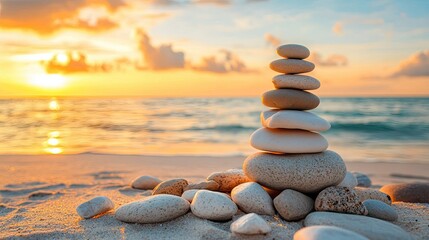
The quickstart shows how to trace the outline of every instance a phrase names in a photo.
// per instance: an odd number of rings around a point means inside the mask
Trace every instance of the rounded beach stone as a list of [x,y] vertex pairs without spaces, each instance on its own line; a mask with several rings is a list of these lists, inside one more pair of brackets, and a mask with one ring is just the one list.
[[351,189],[347,187],[332,186],[325,189],[319,193],[315,201],[315,207],[316,211],[327,211],[343,213],[347,213],[363,215],[367,215],[368,211],[367,210],[360,200],[357,194]]
[[114,207],[114,203],[107,197],[103,196],[99,196],[94,198],[79,205],[76,209],[77,212],[81,217],[86,219],[91,218],[95,216],[109,211],[113,209]]
[[310,131],[314,131],[319,132],[328,130],[331,126],[329,122],[322,118],[310,112],[293,110],[268,110],[261,113],[261,121],[263,126],[269,128],[300,129]]
[[319,88],[320,87],[320,83],[317,79],[310,76],[302,75],[291,75],[281,74],[272,78],[272,82],[273,82],[275,88],[280,89],[291,89],[310,90],[314,90]]
[[395,221],[398,219],[398,215],[396,211],[389,205],[381,201],[369,199],[363,202],[364,206],[367,208],[368,212],[368,216],[384,220],[391,221]]
[[277,47],[277,54],[285,58],[299,59],[303,59],[307,58],[310,54],[310,52],[308,48],[304,46],[297,44],[287,44]]
[[315,108],[320,104],[320,99],[315,95],[311,93],[302,90],[290,89],[276,89],[265,92],[262,96],[262,102],[265,106],[277,109],[290,110],[310,110]]
[[346,175],[342,181],[336,186],[343,187],[347,187],[352,189],[356,187],[358,183],[357,184],[357,180],[352,173],[348,172],[347,171]]
[[231,196],[232,200],[236,203],[241,210],[246,213],[255,213],[265,215],[274,215],[275,212],[272,199],[266,191],[262,187],[262,186],[255,182],[248,182],[239,185],[234,188],[231,192]]
[[208,181],[204,181],[197,183],[192,183],[188,185],[184,188],[184,191],[194,189],[203,189],[207,190],[216,191],[219,189],[219,185],[216,181],[210,180]]
[[270,232],[271,231],[271,227],[269,225],[263,218],[258,215],[254,213],[250,213],[241,217],[232,223],[230,228],[232,233],[239,234],[253,235],[262,234],[266,234]]
[[242,169],[229,169],[229,170],[222,172],[215,172],[209,175],[207,178],[208,181],[212,180],[218,183],[219,185],[219,189],[217,190],[224,192],[230,192],[232,189],[240,184],[251,181],[244,173]]
[[328,147],[328,141],[321,135],[317,133],[303,130],[287,129],[280,129],[260,128],[253,133],[250,138],[250,142],[251,146],[257,149],[264,151],[278,153],[315,153],[325,151]]
[[290,189],[286,189],[279,194],[274,200],[274,204],[275,208],[283,218],[287,221],[295,221],[299,220],[304,219],[306,215],[310,213],[313,209],[314,203],[313,199],[297,191]]
[[429,183],[402,183],[400,184],[389,184],[382,187],[380,191],[390,196],[393,202],[402,201],[400,202],[421,203],[429,203]]
[[345,214],[329,212],[311,212],[306,218],[303,225],[307,226],[324,225],[335,226],[349,230],[355,232],[364,236],[372,240],[383,240],[387,239],[392,240],[410,240],[414,238],[411,235],[405,231],[400,227],[388,222],[374,218],[360,215]]
[[163,194],[169,194],[179,196],[181,196],[184,190],[184,189],[188,184],[187,180],[183,179],[172,179],[159,183],[153,190],[152,195]]
[[116,219],[124,222],[135,223],[159,223],[172,220],[187,213],[189,210],[190,205],[188,201],[180,197],[172,195],[164,194],[152,196],[147,197],[142,200],[135,201],[127,204],[123,205],[117,209],[115,215]]
[[328,240],[326,239],[333,240],[369,240],[369,239],[357,233],[341,228],[333,226],[312,226],[306,227],[301,229],[294,234],[293,240]]
[[200,189],[192,189],[184,191],[181,197],[185,199],[189,202],[191,203],[195,195]]
[[140,176],[132,181],[131,186],[132,188],[144,190],[151,190],[155,188],[158,184],[162,182],[161,180],[155,177],[151,176]]
[[235,203],[229,198],[225,194],[206,190],[199,190],[195,195],[193,200],[191,206],[192,213],[198,217],[205,219],[216,221],[224,221],[232,219],[233,215],[235,215],[238,209]]
[[356,186],[363,187],[371,187],[372,183],[370,178],[365,174],[357,172],[352,172],[352,173],[355,177],[357,179],[358,185]]
[[285,154],[255,153],[247,157],[243,164],[244,171],[251,180],[269,188],[278,190],[291,189],[305,193],[311,193],[320,191],[327,187],[337,185],[344,177],[346,173],[346,167],[341,157],[333,151],[328,150],[320,153],[310,154]]
[[295,74],[311,72],[313,69],[314,71],[315,65],[312,63],[304,60],[294,59],[279,59],[272,61],[270,64],[270,68],[275,71],[280,73],[289,74]]
[[362,202],[369,199],[378,200],[390,205],[391,205],[391,197],[388,195],[378,190],[369,188],[355,187],[354,190],[359,197],[361,202]]

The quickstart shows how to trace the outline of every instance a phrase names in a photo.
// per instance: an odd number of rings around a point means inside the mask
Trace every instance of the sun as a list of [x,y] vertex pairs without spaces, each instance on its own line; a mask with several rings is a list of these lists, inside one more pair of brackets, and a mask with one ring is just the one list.
[[57,74],[51,74],[39,73],[37,74],[33,74],[28,76],[28,80],[30,84],[41,88],[52,89],[56,89],[65,87],[67,80],[63,75]]

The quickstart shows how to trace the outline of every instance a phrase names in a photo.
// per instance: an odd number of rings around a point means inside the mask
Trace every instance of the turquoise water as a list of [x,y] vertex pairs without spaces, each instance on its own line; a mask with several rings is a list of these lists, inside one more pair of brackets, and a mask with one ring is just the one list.
[[[245,155],[255,151],[248,144],[250,134],[260,126],[259,115],[265,108],[258,98],[172,98],[165,99],[151,98],[39,98],[37,99],[0,99],[0,154],[15,154],[78,153],[89,152],[123,154],[188,155]],[[331,122],[332,128],[323,134],[330,142],[330,149],[339,152],[346,161],[382,161],[429,162],[429,98],[322,98],[320,106],[314,112]]]

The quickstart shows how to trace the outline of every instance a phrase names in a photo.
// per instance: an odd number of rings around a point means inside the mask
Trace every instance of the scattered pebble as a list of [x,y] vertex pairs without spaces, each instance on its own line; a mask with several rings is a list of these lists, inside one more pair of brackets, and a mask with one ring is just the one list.
[[286,189],[277,196],[274,200],[274,204],[275,208],[279,213],[282,217],[284,219],[288,221],[295,221],[303,219],[308,214],[313,210],[314,203],[313,199],[297,191],[290,189]]
[[343,187],[347,187],[352,189],[356,187],[358,184],[357,180],[353,174],[349,172],[347,172],[344,178],[341,183],[340,183],[336,186]]
[[262,234],[266,234],[270,232],[271,231],[271,227],[269,225],[263,218],[258,215],[254,213],[250,213],[241,217],[232,223],[230,228],[232,233],[239,234],[253,235]]
[[309,227],[305,227],[296,232],[293,237],[293,240],[349,240],[369,240],[369,239],[359,234],[352,231],[341,228],[334,226],[311,226]]
[[364,187],[368,188],[371,187],[372,183],[371,179],[365,174],[358,172],[352,172],[352,174],[356,177],[358,184],[357,186],[360,187]]
[[230,192],[232,189],[240,184],[251,181],[244,173],[242,169],[229,169],[229,170],[222,172],[215,172],[209,175],[207,178],[208,181],[212,180],[218,183],[219,185],[219,191],[224,192]]
[[195,195],[193,200],[191,206],[192,213],[198,217],[205,219],[216,221],[224,221],[232,219],[233,215],[237,213],[238,209],[235,203],[229,198],[225,194],[206,190],[199,190]]
[[99,196],[90,200],[79,205],[76,209],[77,212],[81,217],[86,219],[91,218],[95,216],[109,211],[113,209],[114,207],[114,203],[107,197],[103,196]]
[[174,219],[185,214],[189,211],[190,205],[188,201],[180,197],[172,195],[164,194],[152,196],[147,197],[142,200],[135,201],[127,204],[123,205],[117,209],[115,215],[116,219],[124,222],[135,223],[159,223],[169,221]]
[[161,180],[155,177],[151,176],[140,176],[132,181],[131,186],[132,188],[144,190],[151,190],[155,188],[158,184],[162,182]]
[[195,195],[200,189],[192,189],[184,191],[181,197],[185,199],[191,203]]
[[152,195],[163,194],[168,194],[172,195],[181,196],[184,190],[184,189],[188,184],[187,180],[183,179],[172,179],[159,183],[153,190]]
[[380,191],[390,196],[393,202],[402,201],[400,202],[421,203],[429,203],[429,183],[403,183],[401,184],[389,184],[382,187]]
[[203,189],[208,190],[215,191],[219,190],[219,185],[216,181],[210,180],[208,181],[203,181],[198,183],[194,183],[187,185],[184,189],[184,191],[194,189]]
[[362,202],[369,199],[378,200],[390,205],[391,205],[391,200],[390,196],[378,190],[370,188],[356,187],[355,186],[354,190],[359,197],[361,202]]
[[316,211],[327,211],[343,213],[347,213],[363,215],[367,215],[368,211],[367,210],[360,200],[357,194],[351,188],[346,187],[332,186],[334,187],[329,187],[320,192],[317,197],[315,201],[315,207]]
[[363,202],[364,205],[368,211],[368,216],[384,220],[391,221],[395,221],[398,219],[398,215],[396,211],[389,205],[381,201],[369,199]]
[[265,215],[274,215],[275,212],[272,199],[266,191],[262,187],[262,186],[257,183],[253,182],[248,182],[239,185],[232,190],[231,195],[232,200],[236,203],[241,210],[247,213],[255,213]]

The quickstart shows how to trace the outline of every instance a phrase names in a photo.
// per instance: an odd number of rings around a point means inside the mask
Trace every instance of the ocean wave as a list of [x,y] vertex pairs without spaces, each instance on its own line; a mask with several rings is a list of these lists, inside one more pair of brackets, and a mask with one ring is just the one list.
[[233,124],[229,125],[228,124],[226,125],[220,125],[204,127],[193,127],[185,129],[183,130],[186,131],[211,131],[230,132],[248,131],[252,131],[257,129],[256,127],[246,126],[241,125],[237,124]]

